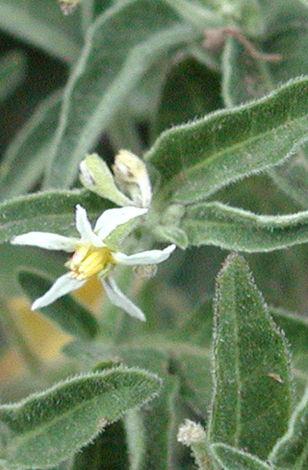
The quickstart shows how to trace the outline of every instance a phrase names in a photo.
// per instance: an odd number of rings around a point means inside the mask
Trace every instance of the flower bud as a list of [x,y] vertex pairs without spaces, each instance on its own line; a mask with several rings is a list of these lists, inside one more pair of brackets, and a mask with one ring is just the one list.
[[78,4],[79,4],[80,0],[59,0],[59,3],[62,11],[64,15],[68,15],[73,13]]
[[118,186],[126,195],[130,197],[136,206],[141,207],[149,207],[151,202],[152,194],[151,189],[151,185],[146,166],[142,160],[128,150],[121,150],[115,158],[115,163],[113,167],[116,182]]

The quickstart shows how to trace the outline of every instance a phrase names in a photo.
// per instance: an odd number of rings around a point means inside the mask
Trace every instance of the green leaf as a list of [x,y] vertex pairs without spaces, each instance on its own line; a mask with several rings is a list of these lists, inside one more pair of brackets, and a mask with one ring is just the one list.
[[[259,98],[275,88],[273,81],[269,75],[268,65],[264,61],[258,60],[252,57],[235,38],[230,37],[226,42],[223,54],[223,66],[222,95],[226,106],[230,108],[246,102],[250,100]],[[254,46],[261,52],[260,46]],[[270,53],[271,49],[266,51]]]
[[206,301],[201,303],[199,307],[195,310],[187,321],[177,329],[175,336],[178,339],[182,338],[182,340],[187,342],[210,350],[211,346],[213,329],[213,299],[211,298]]
[[168,348],[171,352],[170,369],[180,378],[180,394],[185,404],[199,416],[207,416],[212,396],[212,360],[211,349],[213,326],[213,302],[210,300],[201,304],[199,308],[192,314],[188,321],[181,323],[166,336],[172,341]]
[[[52,321],[58,324],[63,330],[72,335],[86,340],[95,337],[98,331],[98,323],[94,316],[85,308],[70,296],[66,295],[44,309],[42,313]],[[31,302],[45,294],[50,288],[52,283],[44,277],[31,271],[22,270],[18,274],[18,281],[28,297],[30,298]]]
[[2,57],[0,63],[0,102],[4,101],[8,97],[12,94],[19,85],[25,78],[26,72],[26,60],[25,56],[22,52],[16,51],[11,51]]
[[0,204],[0,222],[1,226],[0,243],[8,241],[14,236],[31,231],[44,231],[56,233],[60,233],[64,235],[76,235],[75,222],[74,224],[75,205],[80,204],[87,209],[90,218],[95,218],[101,214],[108,206],[104,200],[93,195],[94,194],[84,190],[75,190],[71,191],[49,191],[22,197]]
[[303,26],[308,20],[308,8],[303,4],[303,0],[276,0],[275,5],[262,1],[263,16],[267,24],[267,34],[262,38],[265,49],[283,55],[283,60],[276,63],[268,62],[268,69],[272,79],[275,84],[282,83],[288,80],[308,73],[308,53],[307,49],[308,43],[308,32]]
[[307,242],[308,240],[308,211],[300,212],[293,214],[274,216],[262,215],[258,215],[251,212],[225,205],[217,202],[196,204],[188,207],[182,222],[181,227],[185,232],[191,245],[214,245],[233,250],[239,250],[249,252],[254,252],[269,251]]
[[[272,90],[280,84],[294,78],[308,73],[308,35],[307,28],[301,27],[308,20],[308,10],[298,1],[283,1],[283,6],[279,6],[279,2],[275,2],[275,7],[271,6],[269,17],[263,12],[266,19],[268,32],[261,43],[255,45],[259,51],[278,54],[282,55],[282,60],[278,62],[266,62],[255,59],[249,55],[237,41],[231,38],[228,41],[223,54],[223,80],[222,84],[224,101],[228,107],[233,106],[261,96]],[[307,209],[307,146],[303,147],[282,165],[271,169],[270,174],[278,186],[303,207]]]
[[158,399],[153,402],[150,406],[135,412],[129,412],[125,417],[125,424],[127,432],[127,439],[132,466],[136,470],[163,470],[167,468],[171,461],[171,443],[174,443],[176,431],[176,417],[175,408],[179,387],[179,381],[177,377],[170,374],[168,368],[169,362],[167,354],[151,349],[146,348],[137,350],[131,349],[120,352],[120,356],[126,364],[145,368],[160,375],[163,379],[163,388]]
[[170,377],[164,380],[164,387],[162,395],[155,402],[154,406],[137,412],[128,412],[125,418],[127,437],[132,468],[139,470],[166,470],[172,457],[172,446],[176,432],[176,427],[175,408],[178,391],[178,379],[175,377]]
[[160,0],[131,0],[126,2],[118,2],[98,18],[88,32],[82,53],[70,77],[65,91],[61,118],[50,163],[50,170],[45,183],[45,187],[68,187],[74,180],[78,169],[78,165],[85,155],[97,142],[102,133],[116,118],[116,114],[126,102],[127,98],[149,68],[168,52],[176,49],[198,35],[190,26],[179,22],[177,15]]
[[135,339],[122,345],[108,347],[100,342],[92,344],[76,341],[66,346],[63,351],[80,363],[85,363],[88,367],[103,361],[115,359],[131,367],[140,367],[158,374],[163,380],[163,388],[158,399],[142,410],[129,412],[125,418],[125,424],[129,453],[131,457],[131,468],[135,470],[165,470],[172,457],[172,450],[175,439],[178,420],[182,420],[183,416],[177,417],[177,402],[179,395],[179,378],[169,371],[169,355],[166,348],[171,344],[160,342],[157,349],[158,339],[147,336],[139,342]]
[[[170,367],[172,371],[180,380],[180,388],[179,393],[183,402],[191,410],[198,416],[205,417],[211,403],[212,389],[212,367],[210,349],[202,348],[194,348],[180,342],[174,344],[174,352],[172,356]],[[176,354],[177,346],[179,352]]]
[[0,200],[7,200],[15,196],[23,194],[32,189],[34,185],[42,174],[49,156],[50,149],[56,126],[59,117],[60,103],[60,95],[57,91],[41,103],[28,121],[21,129],[16,136],[10,143],[2,159],[0,169]]
[[255,285],[245,261],[239,255],[230,255],[218,277],[217,286],[215,315],[214,366],[214,394],[209,429],[210,438],[214,442],[221,442],[237,448],[243,448],[262,459],[266,457],[278,438],[282,436],[287,428],[291,404],[290,358],[283,336],[274,323],[268,312],[263,299]]
[[[161,99],[162,89],[168,73],[170,69],[170,63],[173,58],[174,51],[172,49],[165,53],[164,56],[159,55],[147,69],[138,83],[138,86],[133,89],[128,98],[127,105],[127,112],[126,121],[130,120],[130,125],[138,134],[138,127],[135,126],[137,122],[149,122],[151,127],[155,124],[158,109]],[[129,145],[129,142],[133,143],[132,139],[127,136],[122,145],[115,148],[129,148],[139,155],[144,149],[144,135],[140,134],[139,128],[139,140],[141,137],[141,142],[139,142],[139,152],[131,146],[124,145],[126,141]],[[117,115],[114,125],[121,125],[121,115]],[[127,130],[123,129],[124,136],[130,129]],[[153,139],[150,131],[150,141]],[[124,116],[125,120],[125,109],[123,106]]]
[[292,365],[296,367],[296,362],[298,357],[302,356],[306,356],[308,366],[308,321],[306,317],[302,315],[297,315],[279,308],[270,307],[270,312],[273,316],[277,325],[284,331],[287,339],[291,346],[292,354]]
[[218,15],[224,19],[227,27],[234,27],[250,35],[260,35],[263,31],[263,24],[259,0],[212,0],[213,9],[217,11]]
[[308,388],[307,388],[301,400],[296,407],[290,419],[288,430],[282,438],[278,440],[277,444],[274,447],[269,457],[270,461],[276,466],[286,468],[293,468],[297,470],[308,470],[308,447],[307,443],[308,423]]
[[[289,80],[308,73],[307,49],[308,41],[308,34],[306,28],[301,27],[308,20],[308,9],[303,6],[299,0],[285,0],[281,6],[277,0],[269,12],[263,11],[263,17],[266,23],[266,31],[259,42],[253,45],[258,51],[269,54],[281,54],[282,60],[278,61],[265,61],[251,56],[236,39],[229,38],[223,54],[223,96],[227,106],[234,106],[252,99],[259,97],[272,90],[279,84],[284,83]],[[268,2],[260,2],[265,10]]]
[[256,278],[260,289],[270,304],[280,307],[291,312],[297,312],[305,314],[307,304],[306,293],[307,284],[305,280],[307,270],[308,258],[307,244],[301,244],[285,250],[277,250],[250,256],[249,262]]
[[239,4],[240,8],[240,17],[239,21],[242,27],[241,29],[245,31],[248,35],[259,35],[264,34],[264,21],[259,0],[252,0],[246,1],[240,0]]
[[274,468],[270,466],[256,457],[250,454],[245,452],[223,444],[212,444],[212,449],[215,454],[219,464],[223,467],[224,470],[274,470]]
[[73,463],[69,470],[103,470],[124,470],[129,469],[129,458],[126,440],[126,435],[124,425],[122,420],[120,420],[107,427],[101,435],[97,436],[94,440],[75,455]]
[[5,458],[9,465],[13,464],[21,468],[47,468],[55,465],[91,440],[96,435],[109,423],[119,419],[127,410],[140,406],[159,393],[161,383],[157,376],[140,370],[132,369],[118,368],[102,373],[90,374],[70,379],[44,392],[36,394],[19,403],[11,405],[4,405],[0,407],[0,420],[7,429],[8,434],[4,452]]
[[204,31],[206,28],[223,26],[224,24],[222,19],[213,10],[202,5],[196,2],[192,2],[188,0],[165,0],[184,20],[190,23],[200,30],[200,31]]
[[308,380],[308,322],[306,317],[302,315],[297,315],[281,309],[270,307],[270,312],[273,316],[276,324],[284,331],[292,352],[292,374],[295,380],[296,390],[296,398],[300,399],[304,393]]
[[220,92],[221,93],[218,75],[197,62],[196,60],[190,58],[175,65],[169,74],[164,85],[157,118],[157,134],[175,125],[178,125],[203,116],[208,113],[222,107]]
[[77,7],[80,11],[82,30],[86,33],[87,29],[91,26],[97,17],[108,8],[110,7],[112,3],[116,3],[112,0],[89,0],[86,2],[80,2]]
[[57,1],[53,0],[47,0],[38,3],[31,0],[2,0],[0,6],[0,28],[18,38],[42,49],[45,51],[66,62],[71,62],[75,59],[79,52],[81,44],[81,38],[77,21],[69,21],[62,14]]
[[[280,163],[294,152],[295,148],[307,139],[308,124],[307,119],[308,108],[305,98],[308,91],[308,78],[300,78],[292,81],[266,97],[254,102],[241,106],[230,111],[225,110],[216,112],[196,122],[176,127],[163,133],[145,157],[150,162],[160,171],[162,177],[161,190],[157,195],[158,199],[188,203],[194,202],[205,198],[232,182]],[[168,159],[166,164],[166,154]]]
[[308,189],[308,145],[305,144],[299,148],[294,156],[279,167],[271,169],[269,173],[276,185],[298,204],[306,210],[308,207],[307,195]]

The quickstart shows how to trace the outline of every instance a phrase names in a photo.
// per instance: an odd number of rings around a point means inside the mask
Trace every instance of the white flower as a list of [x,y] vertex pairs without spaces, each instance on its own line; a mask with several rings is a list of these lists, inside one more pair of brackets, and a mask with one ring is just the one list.
[[31,232],[17,236],[10,241],[14,245],[30,245],[52,250],[60,250],[74,253],[66,265],[70,271],[56,280],[49,290],[32,304],[32,310],[37,310],[50,304],[66,294],[83,286],[91,276],[97,275],[101,280],[109,300],[115,305],[121,308],[130,315],[144,321],[145,317],[142,311],[129,300],[120,290],[113,279],[108,275],[115,265],[131,265],[129,266],[156,264],[165,261],[175,249],[175,245],[171,245],[163,250],[151,250],[128,256],[109,247],[106,238],[119,226],[133,219],[146,213],[147,209],[132,207],[105,210],[97,220],[93,231],[85,210],[82,206],[76,205],[76,226],[81,238],[71,238],[52,233],[38,232]]

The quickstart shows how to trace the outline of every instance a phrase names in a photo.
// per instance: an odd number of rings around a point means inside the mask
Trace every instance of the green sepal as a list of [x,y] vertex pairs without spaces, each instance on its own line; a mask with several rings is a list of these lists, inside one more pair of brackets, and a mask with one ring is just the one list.
[[215,314],[214,357],[214,393],[209,428],[210,439],[214,442],[220,442],[243,450],[243,448],[262,459],[266,458],[276,441],[286,431],[291,410],[291,385],[289,352],[283,335],[274,323],[268,312],[262,296],[256,287],[247,265],[243,258],[237,255],[229,255],[217,279]]
[[178,247],[182,249],[186,249],[189,243],[189,241],[185,231],[178,227],[172,226],[158,225],[153,229],[153,234],[158,240],[171,243],[175,243]]
[[[84,307],[69,295],[66,295],[55,302],[47,306],[42,310],[42,314],[58,325],[64,331],[80,339],[89,340],[94,338],[98,332],[98,323],[95,317]],[[46,277],[28,270],[23,270],[18,273],[18,281],[26,294],[32,302],[47,292],[50,288],[52,284]]]
[[246,176],[259,172],[278,164],[293,153],[297,146],[307,140],[308,120],[308,110],[306,98],[308,91],[308,81],[306,77],[293,80],[260,100],[229,110],[218,111],[194,122],[175,127],[163,133],[145,156],[146,160],[153,164],[162,175],[161,189],[156,195],[157,201],[191,203],[205,199],[223,187]]
[[274,470],[274,467],[272,467],[255,456],[243,451],[227,445],[223,444],[214,444],[211,448],[216,457],[219,464],[225,470]]
[[99,155],[94,153],[86,156],[86,158],[81,162],[82,172],[80,176],[81,183],[89,190],[94,192],[103,198],[109,199],[111,201],[120,206],[128,206],[133,205],[133,202],[122,193],[116,186],[113,175],[104,161]]
[[0,421],[7,430],[6,440],[3,444],[2,456],[9,464],[23,469],[49,468],[55,465],[91,440],[108,424],[119,419],[129,409],[139,407],[158,394],[161,384],[160,379],[155,375],[136,369],[119,368],[101,373],[89,374],[66,380],[43,392],[35,394],[18,403],[10,405],[4,405],[0,407]]

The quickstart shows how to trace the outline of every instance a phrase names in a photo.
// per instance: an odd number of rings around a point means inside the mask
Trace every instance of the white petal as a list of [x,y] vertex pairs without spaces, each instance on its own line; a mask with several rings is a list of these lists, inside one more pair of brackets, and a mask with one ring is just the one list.
[[31,232],[14,237],[10,242],[15,245],[24,245],[35,246],[46,249],[51,250],[60,250],[68,252],[72,252],[75,251],[79,244],[77,239],[65,237],[57,234],[41,232]]
[[146,321],[144,313],[129,299],[122,293],[112,278],[106,277],[102,281],[105,291],[111,303],[127,312],[130,316],[134,317],[142,321]]
[[76,290],[83,286],[87,281],[80,281],[73,279],[69,273],[67,273],[56,280],[49,290],[41,297],[35,300],[31,307],[31,310],[36,310],[44,307],[52,303],[61,297],[72,291]]
[[118,226],[123,224],[134,218],[143,215],[149,210],[147,209],[132,207],[129,206],[127,207],[106,210],[97,220],[94,230],[98,235],[101,240],[103,240],[115,230]]
[[78,205],[76,207],[76,227],[81,237],[81,242],[86,244],[90,243],[92,245],[99,247],[104,246],[104,244],[101,240],[93,231],[85,209],[82,206]]
[[146,251],[132,255],[128,256],[120,252],[113,254],[113,257],[119,264],[128,265],[156,264],[160,263],[166,260],[175,249],[176,245],[172,244],[163,250],[152,250]]

